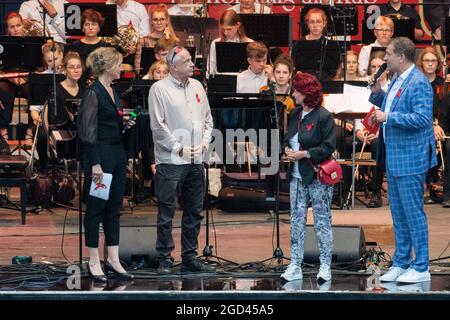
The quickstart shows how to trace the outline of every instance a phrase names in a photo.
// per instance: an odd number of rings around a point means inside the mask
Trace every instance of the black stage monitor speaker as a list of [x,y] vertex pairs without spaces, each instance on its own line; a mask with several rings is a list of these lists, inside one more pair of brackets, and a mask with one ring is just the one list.
[[156,236],[157,230],[156,226],[121,226],[120,231],[119,254],[119,258],[129,266],[133,264],[145,263],[145,265],[154,268],[158,267],[156,248]]
[[[361,265],[356,263],[363,255],[366,251],[365,240],[363,229],[359,226],[332,226],[333,236],[333,246],[332,263],[345,264],[350,264]],[[306,232],[304,250],[304,263],[316,264],[319,263],[319,252],[315,233],[313,225],[306,225]]]

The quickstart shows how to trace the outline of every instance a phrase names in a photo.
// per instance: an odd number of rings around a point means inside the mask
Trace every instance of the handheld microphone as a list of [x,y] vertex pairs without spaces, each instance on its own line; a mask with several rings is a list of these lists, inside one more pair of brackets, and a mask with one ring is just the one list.
[[380,67],[376,74],[375,74],[373,83],[371,83],[373,84],[368,86],[369,89],[375,84],[378,79],[385,71],[387,67],[387,63],[383,63]]
[[138,105],[131,113],[130,115],[130,119],[127,122],[122,132],[122,134],[126,132],[125,131],[131,128],[131,121],[134,121],[137,117],[138,115],[142,113],[142,106]]

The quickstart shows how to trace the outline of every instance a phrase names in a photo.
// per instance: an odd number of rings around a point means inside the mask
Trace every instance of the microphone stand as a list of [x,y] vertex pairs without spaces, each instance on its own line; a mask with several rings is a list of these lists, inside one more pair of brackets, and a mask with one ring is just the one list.
[[[280,245],[280,230],[279,207],[280,178],[280,168],[279,163],[276,170],[275,185],[275,211],[274,209],[276,228],[276,247],[273,253],[272,257],[265,259],[261,261],[262,263],[276,259],[278,264],[282,264],[281,263],[283,259],[290,260],[292,259],[285,257]],[[273,107],[275,122],[275,127],[277,134],[277,139],[278,145],[276,151],[279,159],[282,152],[282,147],[280,131],[279,118],[277,101],[276,82],[270,82],[269,85],[272,93],[273,103]],[[273,150],[270,151],[273,152]]]

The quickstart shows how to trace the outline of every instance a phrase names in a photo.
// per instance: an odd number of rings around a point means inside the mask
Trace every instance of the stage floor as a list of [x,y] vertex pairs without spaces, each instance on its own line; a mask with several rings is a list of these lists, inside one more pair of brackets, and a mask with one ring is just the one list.
[[[31,299],[40,293],[42,298],[50,297],[54,292],[62,298],[73,295],[104,299],[104,295],[119,291],[130,297],[149,299],[158,297],[162,294],[171,297],[188,298],[188,293],[198,292],[198,299],[236,299],[235,294],[246,299],[264,298],[265,291],[273,299],[279,295],[289,299],[318,298],[334,299],[338,293],[343,299],[386,299],[399,296],[401,300],[406,297],[419,298],[425,293],[437,299],[448,299],[450,292],[450,259],[430,263],[433,281],[415,286],[393,286],[373,291],[367,289],[368,274],[364,272],[349,272],[334,270],[332,283],[318,286],[315,279],[316,271],[304,268],[304,280],[285,284],[280,281],[281,270],[271,269],[265,272],[251,264],[272,257],[276,243],[274,216],[268,212],[254,213],[230,213],[215,209],[211,212],[210,227],[210,243],[219,256],[246,266],[243,270],[218,269],[222,272],[211,275],[189,275],[178,274],[168,277],[159,276],[151,271],[137,271],[137,278],[131,283],[124,284],[111,280],[106,287],[94,285],[83,277],[80,290],[67,290],[65,280],[54,285],[44,287],[45,292],[37,292],[34,288],[19,287],[13,292],[4,290],[13,285],[3,281],[10,277],[29,276],[45,277],[45,273],[21,272],[7,273],[13,256],[31,256],[34,263],[51,265],[76,264],[79,260],[78,211],[62,208],[41,209],[38,214],[28,213],[26,225],[20,225],[20,212],[0,207],[0,266],[0,298],[11,298],[15,295],[25,295]],[[394,247],[393,227],[388,207],[384,198],[384,207],[376,209],[368,209],[358,203],[353,210],[333,210],[333,226],[354,225],[363,227],[366,242],[372,247],[392,255]],[[448,245],[450,241],[450,210],[435,204],[425,206],[429,225],[430,259],[449,256]],[[155,226],[157,207],[150,201],[131,208],[125,199],[121,220],[122,226]],[[289,257],[289,212],[281,212],[280,217],[280,245],[285,255]],[[180,261],[180,232],[181,212],[177,211],[174,221],[175,260]],[[199,243],[199,255],[205,245],[205,222],[204,218]],[[309,211],[308,224],[312,224],[312,215]],[[83,247],[83,257],[88,256]]]
[[[433,273],[431,281],[417,284],[403,285],[392,283],[383,283],[375,289],[368,285],[368,276],[361,274],[346,274],[342,272],[333,272],[333,279],[320,285],[316,281],[316,271],[305,270],[304,279],[288,282],[281,281],[277,272],[262,273],[254,272],[247,275],[239,275],[223,272],[219,274],[177,274],[169,276],[156,276],[144,271],[136,272],[137,278],[129,282],[122,282],[112,279],[108,280],[108,284],[97,284],[83,276],[80,289],[69,290],[64,279],[55,284],[39,288],[33,286],[37,284],[30,279],[23,287],[10,290],[0,289],[0,300],[11,299],[100,299],[159,299],[174,300],[178,299],[201,300],[235,300],[239,299],[246,300],[306,299],[380,300],[403,299],[450,299],[450,273]],[[1,275],[0,282],[11,279],[13,275]],[[17,274],[13,277],[25,276]],[[35,275],[35,282],[39,278]]]

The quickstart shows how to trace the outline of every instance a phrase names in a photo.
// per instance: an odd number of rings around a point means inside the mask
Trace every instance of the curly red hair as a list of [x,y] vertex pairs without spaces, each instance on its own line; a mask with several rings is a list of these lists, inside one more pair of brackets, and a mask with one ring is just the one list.
[[305,96],[304,103],[306,106],[315,108],[321,106],[323,99],[322,86],[317,77],[307,73],[298,73],[295,77],[293,81],[293,85],[294,89],[301,93],[301,94]]

